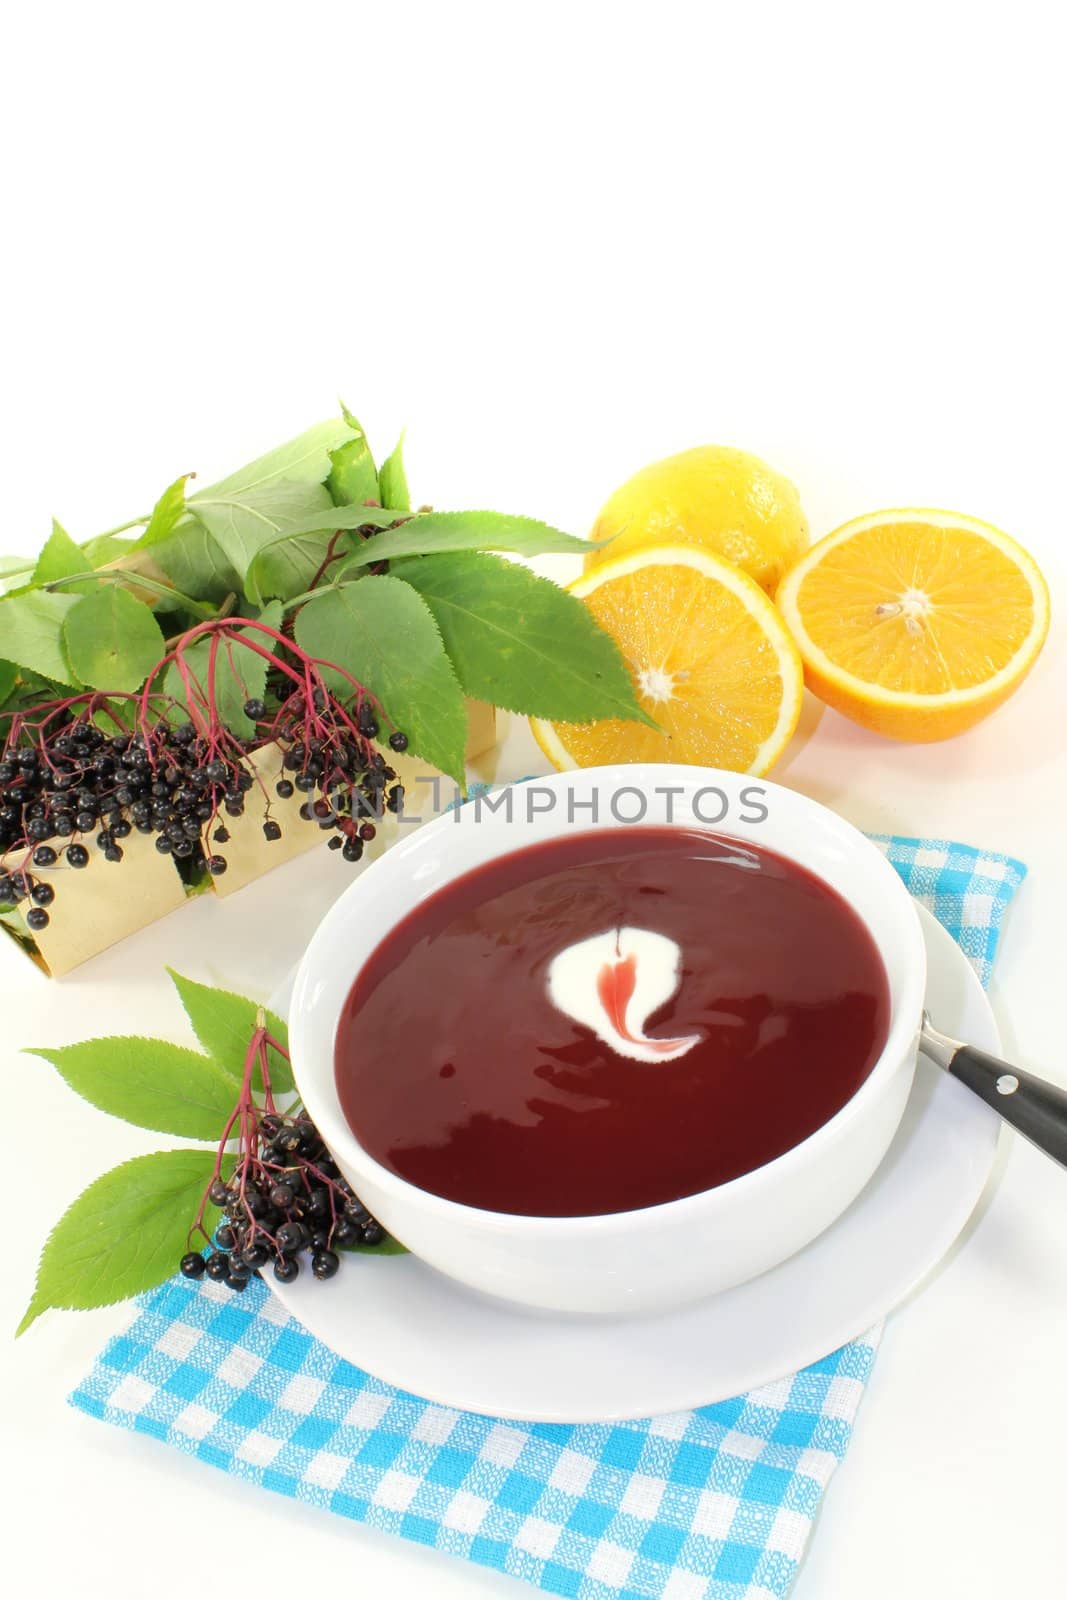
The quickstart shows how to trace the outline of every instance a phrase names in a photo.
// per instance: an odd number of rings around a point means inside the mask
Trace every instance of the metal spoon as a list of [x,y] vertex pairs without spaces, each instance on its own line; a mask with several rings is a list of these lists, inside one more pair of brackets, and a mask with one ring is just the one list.
[[1026,1072],[980,1050],[943,1034],[933,1026],[928,1013],[924,1011],[919,1048],[931,1060],[965,1085],[1033,1144],[1062,1165],[1067,1166],[1067,1090]]

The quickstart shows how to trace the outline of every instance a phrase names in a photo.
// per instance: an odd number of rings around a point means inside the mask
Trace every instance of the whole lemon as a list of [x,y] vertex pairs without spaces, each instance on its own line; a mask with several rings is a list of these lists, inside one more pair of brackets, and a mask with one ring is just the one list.
[[590,534],[593,539],[612,541],[586,558],[586,571],[638,548],[645,549],[657,543],[691,544],[724,558],[744,570],[772,596],[781,577],[809,545],[809,528],[794,484],[753,454],[725,446],[706,445],[693,448],[645,466],[615,491],[603,507]]

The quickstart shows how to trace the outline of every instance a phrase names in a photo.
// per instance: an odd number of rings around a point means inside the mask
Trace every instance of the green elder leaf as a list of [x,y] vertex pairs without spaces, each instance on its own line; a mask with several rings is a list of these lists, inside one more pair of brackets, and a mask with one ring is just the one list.
[[[407,735],[411,749],[463,785],[466,718],[464,699],[430,610],[410,585],[383,575],[325,590],[308,601],[296,614],[295,631],[298,644],[311,655],[344,669],[379,698],[389,721]],[[353,687],[342,673],[327,671],[323,674],[344,697]]]
[[182,475],[166,488],[155,504],[145,531],[135,546],[139,549],[158,544],[171,536],[186,513],[186,502],[185,485],[194,474],[188,473]]
[[188,503],[190,510],[216,543],[235,572],[243,579],[256,555],[265,547],[289,534],[304,531],[308,520],[326,511],[333,504],[323,484],[282,481],[255,488],[238,490],[223,494],[216,492],[192,497]]
[[330,452],[343,445],[355,430],[362,436],[362,429],[344,415],[318,423],[202,491],[205,496],[228,496],[247,491],[267,488],[284,480],[309,484],[322,483],[330,472]]
[[[204,637],[182,650],[183,661],[193,681],[195,707],[202,708],[209,704],[212,646],[215,645],[214,706],[220,720],[234,734],[241,738],[252,738],[256,727],[244,713],[244,705],[251,698],[263,698],[269,665],[263,656],[240,638],[214,640]],[[163,683],[164,690],[182,708],[188,707],[188,697],[184,681],[176,662],[167,668]],[[281,605],[273,604],[264,608],[257,619],[276,629],[281,621]],[[254,644],[269,646],[270,640],[248,629],[248,637]],[[179,715],[179,720],[189,720],[187,711]]]
[[300,523],[298,527],[290,530],[291,535],[297,536],[315,532],[330,532],[340,529],[373,528],[390,528],[404,515],[396,511],[375,506],[353,505],[349,506],[335,506],[330,512],[320,512]]
[[16,668],[10,663],[0,660],[0,707],[4,704],[10,695],[15,685],[17,674]]
[[94,688],[110,691],[132,691],[140,687],[147,675],[166,651],[159,624],[151,609],[118,584],[97,587],[94,593],[78,598],[64,619],[63,636],[72,666],[82,681]]
[[614,717],[651,722],[638,703],[622,654],[581,601],[548,580],[536,576],[526,568],[489,554],[467,553],[423,557],[403,564],[395,573],[418,590],[432,612],[460,681],[467,694],[524,714],[578,723]]
[[17,556],[0,557],[0,596],[10,590],[20,588],[31,582],[35,564],[35,560]]
[[383,463],[378,475],[380,499],[384,507],[400,511],[407,512],[411,510],[409,490],[403,460],[404,435],[402,433],[394,449]]
[[429,512],[417,515],[397,527],[366,540],[345,563],[345,569],[352,570],[378,561],[457,551],[504,551],[529,556],[546,553],[588,553],[591,547],[589,541],[572,536],[534,519],[487,512]]
[[0,655],[18,667],[27,669],[59,684],[74,685],[78,682],[63,639],[63,624],[70,611],[83,602],[80,597],[66,594],[30,591],[0,599]]
[[217,1145],[238,1097],[233,1078],[212,1058],[160,1039],[126,1036],[92,1039],[55,1049],[33,1047],[31,1052],[51,1062],[74,1091],[100,1110],[141,1127],[186,1138],[201,1139]]
[[[86,554],[59,523],[53,519],[52,530],[38,558],[31,580],[34,585],[41,587],[58,580],[91,573],[92,565]],[[88,593],[96,587],[91,579],[86,585],[71,585],[66,588],[67,593]]]
[[347,408],[342,407],[343,418],[351,433],[346,441],[330,452],[330,470],[326,483],[333,501],[339,505],[361,504],[366,499],[379,500],[378,477],[373,457],[363,429]]
[[178,524],[172,535],[151,547],[151,559],[171,580],[180,591],[202,601],[219,602],[241,589],[241,580],[223,551],[204,525],[191,514]]
[[87,563],[93,570],[97,570],[109,563],[117,561],[131,553],[137,541],[126,536],[114,534],[103,534],[89,540],[79,548]]
[[111,1170],[95,1181],[72,1204],[50,1234],[43,1251],[31,1302],[16,1332],[20,1334],[47,1308],[89,1309],[122,1300],[155,1287],[172,1275],[183,1253],[203,1192],[213,1177],[215,1156],[210,1150],[180,1149],[139,1156]]
[[[246,1053],[255,1028],[259,1010],[263,1009],[266,1028],[280,1044],[287,1047],[288,1037],[286,1024],[280,1017],[246,997],[196,982],[168,968],[169,974],[200,1043],[231,1081],[231,1089],[243,1076]],[[271,1049],[268,1059],[268,1068],[274,1093],[289,1093],[294,1087],[291,1069],[284,1057]],[[258,1068],[254,1087],[262,1089]]]
[[[343,531],[335,530],[286,537],[267,546],[252,560],[245,578],[245,590],[254,604],[261,604],[270,599],[289,600],[310,589],[332,549],[338,566],[353,546],[353,535]],[[327,571],[337,570],[332,561]]]

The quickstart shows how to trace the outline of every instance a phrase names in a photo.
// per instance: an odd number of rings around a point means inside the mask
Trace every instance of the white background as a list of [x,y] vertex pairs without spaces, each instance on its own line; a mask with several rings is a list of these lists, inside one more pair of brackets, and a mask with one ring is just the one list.
[[[1058,584],[1064,524],[1065,357],[1061,70],[1048,5],[858,5],[224,5],[25,6],[4,25],[3,549],[34,551],[53,512],[80,538],[143,510],[176,474],[195,467],[206,481],[329,412],[341,393],[385,451],[405,423],[416,499],[523,511],[583,532],[609,489],[644,461],[699,441],[732,442],[763,454],[797,481],[816,534],[883,504],[943,504],[997,521],[1030,546]],[[834,1482],[795,1593],[798,1600],[1051,1594],[1062,1586],[1062,1436],[1067,1416],[1067,1175],[1016,1145],[977,1226],[940,1276],[892,1320],[849,1455]],[[387,1599],[521,1596],[522,1586],[226,1480],[171,1451],[74,1416],[62,1401],[121,1314],[51,1315],[2,1355],[7,1574],[14,1594],[184,1598],[192,1585],[346,1588]],[[203,902],[54,986],[0,951],[6,1110],[2,1327],[13,1327],[29,1294],[37,1245],[66,1202],[105,1165],[156,1142],[82,1107],[23,1045],[135,1030],[178,1033],[179,1015],[161,980],[162,963],[266,994],[292,961],[340,880],[317,864],[289,866],[228,904]],[[869,827],[948,834],[1024,855],[1033,869],[1012,916],[993,996],[1009,1052],[1062,1079],[1066,675],[1060,623],[1035,675],[1009,707],[963,740],[927,748],[885,744],[829,714],[774,773]]]

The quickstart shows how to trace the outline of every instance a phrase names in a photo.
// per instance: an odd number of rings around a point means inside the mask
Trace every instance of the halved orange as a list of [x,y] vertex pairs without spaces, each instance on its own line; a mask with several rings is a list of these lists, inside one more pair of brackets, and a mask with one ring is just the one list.
[[659,545],[624,555],[589,572],[570,587],[621,647],[642,705],[659,724],[659,730],[635,722],[610,719],[582,726],[531,719],[532,730],[546,756],[560,769],[624,762],[682,762],[762,775],[782,753],[796,725],[802,700],[803,674],[799,655],[773,604],[754,580],[725,560],[687,545]]
[[1039,653],[1049,628],[1050,606],[1047,585],[1036,563],[1013,539],[989,524],[955,513],[925,509],[897,509],[858,518],[818,542],[785,574],[775,598],[803,659],[807,684],[821,699],[865,727],[902,740],[935,741],[966,731],[1004,701],[1019,685]]

